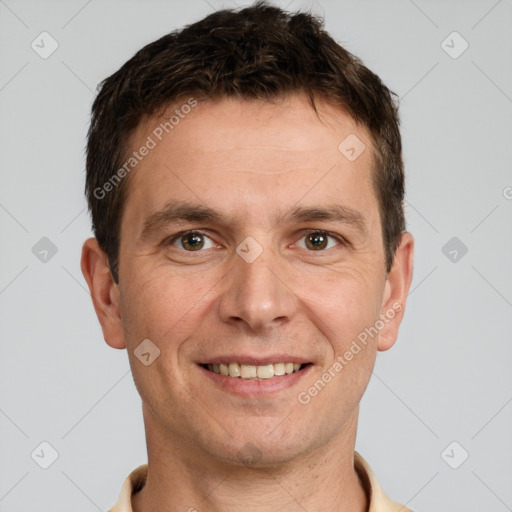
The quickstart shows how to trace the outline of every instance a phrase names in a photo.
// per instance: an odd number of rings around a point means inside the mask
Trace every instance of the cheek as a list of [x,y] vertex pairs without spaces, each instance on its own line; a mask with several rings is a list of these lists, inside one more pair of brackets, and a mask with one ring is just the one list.
[[300,297],[319,329],[330,341],[337,353],[353,340],[366,328],[374,323],[379,316],[382,290],[377,284],[377,280],[369,268],[367,272],[348,268],[337,271],[321,271],[322,275],[313,276],[307,280],[302,279]]
[[148,337],[162,349],[168,348],[169,340],[173,340],[177,343],[191,334],[198,323],[197,316],[201,314],[211,298],[210,294],[214,292],[214,286],[204,275],[192,277],[177,274],[173,275],[172,271],[168,269],[164,272],[156,270],[141,277],[134,273],[132,279],[128,285],[121,293],[121,304],[123,320],[127,333],[127,344],[132,345]]
[[[121,291],[121,305],[126,342],[132,371],[137,389],[145,402],[155,412],[162,406],[162,401],[187,401],[191,398],[182,392],[186,388],[180,368],[179,360],[183,347],[187,347],[187,341],[193,336],[205,315],[207,315],[211,302],[212,283],[207,281],[205,276],[196,282],[188,277],[171,274],[167,268],[166,272],[156,271],[145,274],[143,279],[134,272],[132,281]],[[137,348],[146,338],[155,344],[160,352],[154,362],[146,366],[137,359]]]

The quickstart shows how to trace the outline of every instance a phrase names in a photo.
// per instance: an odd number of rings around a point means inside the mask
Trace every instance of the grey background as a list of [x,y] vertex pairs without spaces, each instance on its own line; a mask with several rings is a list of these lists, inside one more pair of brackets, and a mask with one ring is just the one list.
[[[512,264],[512,4],[511,0],[451,1],[403,0],[385,1],[286,1],[278,3],[291,9],[308,8],[326,17],[326,25],[337,40],[359,56],[401,97],[401,113],[408,187],[407,200],[408,228],[416,238],[415,277],[398,343],[391,351],[379,355],[374,376],[362,404],[357,448],[371,464],[387,494],[417,511],[483,512],[512,510]],[[236,5],[227,1],[28,1],[0,0],[0,225],[2,233],[0,275],[0,511],[101,511],[113,506],[127,473],[146,460],[140,401],[129,372],[126,353],[111,349],[104,343],[79,266],[81,243],[91,232],[83,194],[84,146],[90,108],[98,82],[114,71],[140,47],[175,28],[197,20],[218,7]],[[60,47],[44,60],[30,46],[42,31],[48,31]],[[470,44],[467,50],[455,60],[440,45],[455,30]],[[58,252],[43,263],[36,245],[43,236],[51,240]],[[60,454],[47,470],[40,467],[52,454],[39,444],[45,440]],[[461,50],[462,40],[447,39],[451,52]],[[470,457],[457,469],[451,469],[462,461],[465,449]],[[457,245],[441,249],[455,236]],[[460,241],[469,251],[462,256]]]

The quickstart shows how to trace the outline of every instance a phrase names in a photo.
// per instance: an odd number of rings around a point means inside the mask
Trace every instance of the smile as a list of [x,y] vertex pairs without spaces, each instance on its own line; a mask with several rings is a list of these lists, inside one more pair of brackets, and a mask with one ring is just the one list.
[[230,377],[247,380],[265,380],[284,376],[288,374],[299,372],[304,367],[308,364],[302,364],[289,362],[285,363],[276,363],[256,366],[256,365],[241,364],[234,362],[229,363],[211,364],[201,365],[211,372]]

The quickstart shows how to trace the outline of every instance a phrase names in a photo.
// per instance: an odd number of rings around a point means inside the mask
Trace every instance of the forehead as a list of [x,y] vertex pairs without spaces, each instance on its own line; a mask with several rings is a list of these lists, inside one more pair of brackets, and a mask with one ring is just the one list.
[[[372,141],[367,129],[359,124],[341,107],[330,104],[321,98],[315,98],[316,113],[304,95],[296,94],[269,101],[230,98],[210,99],[197,102],[192,98],[183,98],[172,105],[161,116],[144,117],[130,139],[130,146],[136,147],[150,136],[158,146],[182,145],[186,138],[186,147],[203,152],[235,149],[249,153],[253,148],[263,157],[261,149],[289,151],[295,154],[303,152],[320,151],[338,155],[340,139],[343,135],[355,134],[362,139],[369,150],[366,157],[373,151]],[[190,107],[193,102],[196,106]]]
[[[141,122],[131,137],[131,149],[136,151],[146,145],[153,146],[136,166],[129,178],[127,206],[132,203],[147,212],[159,208],[173,199],[182,199],[207,202],[209,207],[233,209],[243,200],[246,206],[252,202],[264,200],[268,207],[274,205],[287,209],[289,201],[299,201],[304,194],[316,204],[326,190],[330,191],[329,203],[345,190],[355,204],[372,190],[371,173],[374,158],[372,141],[367,129],[359,125],[343,110],[316,99],[317,115],[304,96],[296,95],[271,102],[228,98],[198,102],[192,109],[184,106],[192,104],[189,99],[185,99],[169,108],[162,116],[147,118]],[[358,151],[365,148],[357,159],[351,160],[339,149],[346,150],[346,139]]]

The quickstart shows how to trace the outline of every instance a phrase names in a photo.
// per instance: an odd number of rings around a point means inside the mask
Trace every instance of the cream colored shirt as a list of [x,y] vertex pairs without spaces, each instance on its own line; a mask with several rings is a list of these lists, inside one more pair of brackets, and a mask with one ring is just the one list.
[[[413,512],[407,508],[390,500],[382,490],[374,474],[369,466],[363,458],[356,452],[354,456],[355,468],[363,484],[370,502],[368,512]],[[132,512],[131,500],[131,496],[142,489],[145,485],[147,474],[147,465],[142,465],[133,471],[127,478],[124,483],[118,500],[116,504],[109,512]]]

